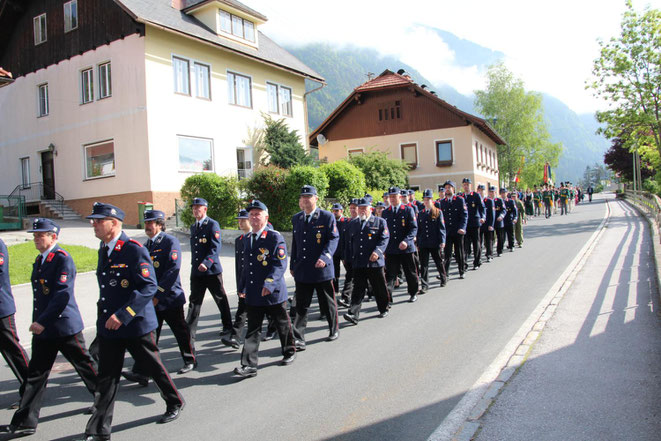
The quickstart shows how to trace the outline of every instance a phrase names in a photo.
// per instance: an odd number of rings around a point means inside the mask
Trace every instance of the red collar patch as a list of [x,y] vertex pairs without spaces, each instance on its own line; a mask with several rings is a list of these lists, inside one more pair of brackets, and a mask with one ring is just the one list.
[[51,252],[47,255],[46,262],[51,262],[55,255],[55,253]]
[[121,251],[122,248],[124,244],[124,241],[120,240],[118,240],[114,249],[116,251]]

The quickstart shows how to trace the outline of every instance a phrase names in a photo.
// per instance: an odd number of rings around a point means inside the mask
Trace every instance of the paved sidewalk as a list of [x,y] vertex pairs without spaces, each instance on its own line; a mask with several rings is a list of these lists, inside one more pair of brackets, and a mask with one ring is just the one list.
[[530,353],[526,362],[505,386],[493,405],[481,420],[482,428],[475,439],[479,441],[550,440],[661,440],[661,324],[651,239],[648,224],[630,207],[622,202],[610,200],[612,212],[604,233],[573,284],[563,298]]

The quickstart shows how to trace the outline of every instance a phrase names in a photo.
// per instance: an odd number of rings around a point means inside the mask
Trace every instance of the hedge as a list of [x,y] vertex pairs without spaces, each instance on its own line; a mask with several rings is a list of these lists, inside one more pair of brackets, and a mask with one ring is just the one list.
[[[185,202],[187,206],[191,203],[194,198],[199,197],[206,199],[209,205],[207,215],[219,222],[221,228],[231,227],[235,227],[236,223],[235,219],[238,211],[243,204],[239,196],[239,188],[238,179],[234,177],[220,176],[214,173],[201,173],[190,176],[186,179],[180,191],[181,197]],[[182,219],[185,225],[190,226],[194,221],[191,209],[187,209],[182,212]]]
[[357,167],[344,160],[334,162],[322,165],[320,169],[326,176],[329,184],[327,196],[335,199],[344,206],[348,205],[350,199],[362,196],[366,193],[365,174]]

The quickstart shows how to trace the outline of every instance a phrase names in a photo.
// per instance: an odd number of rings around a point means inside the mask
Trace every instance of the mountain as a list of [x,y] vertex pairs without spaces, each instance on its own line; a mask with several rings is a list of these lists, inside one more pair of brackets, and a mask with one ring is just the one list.
[[[434,84],[413,67],[402,62],[394,56],[383,55],[374,49],[354,46],[337,47],[327,43],[312,43],[302,46],[291,46],[286,49],[325,78],[327,83],[326,87],[308,96],[309,126],[315,129],[352,91],[356,87],[368,80],[368,73],[378,75],[387,69],[394,71],[404,69],[417,84],[426,84],[444,100],[469,113],[478,115],[473,106],[474,97],[461,94],[449,84]],[[605,138],[595,135],[598,125],[592,114],[578,115],[559,100],[549,95],[543,94],[543,104],[545,116],[552,141],[563,143],[564,150],[554,174],[557,182],[568,180],[578,183],[587,165],[603,164],[603,153],[609,148],[609,143]],[[448,32],[434,29],[455,54],[455,62],[462,66],[478,65],[482,70],[502,58],[503,54],[459,38]],[[308,90],[319,86],[315,83],[309,83]]]

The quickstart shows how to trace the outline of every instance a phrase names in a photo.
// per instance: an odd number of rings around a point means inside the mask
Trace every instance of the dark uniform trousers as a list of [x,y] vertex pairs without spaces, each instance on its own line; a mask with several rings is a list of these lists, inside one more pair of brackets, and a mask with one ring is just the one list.
[[97,366],[86,349],[85,342],[82,332],[71,336],[56,338],[32,338],[32,358],[29,363],[27,380],[19,408],[15,413],[11,421],[12,426],[36,428],[38,423],[39,415],[50,372],[56,359],[57,353],[61,352],[64,356],[73,366],[83,381],[90,393],[95,394],[97,375]]
[[454,248],[454,256],[458,266],[459,274],[463,275],[465,268],[464,245],[464,235],[458,234],[453,235],[448,235],[446,238],[446,245],[444,249],[444,261],[446,274],[449,274],[450,263],[453,253]]
[[[246,324],[247,320],[247,306],[245,303],[245,298],[239,296],[238,300],[238,304],[233,324],[232,331],[230,337],[236,339],[238,342],[242,337],[242,331]],[[272,316],[267,314],[268,321],[267,332],[272,333],[277,331],[277,325]]]
[[505,238],[505,228],[501,228],[497,227],[495,229],[496,233],[497,247],[497,253],[498,255],[502,254],[504,248]]
[[345,276],[342,291],[342,298],[348,300],[352,295],[354,282],[353,271],[353,267],[348,263],[344,265],[345,269]]
[[485,245],[485,257],[493,257],[493,249],[494,231],[489,231],[488,228],[480,228],[480,243]]
[[321,313],[327,320],[331,334],[339,331],[337,308],[332,279],[326,281],[315,283],[308,283],[296,282],[295,304],[296,314],[293,331],[294,335],[297,340],[305,341],[304,335],[308,319],[308,312],[314,292],[316,289],[320,300],[319,305]]
[[223,286],[222,273],[219,274],[203,276],[192,276],[190,280],[191,284],[191,289],[189,299],[189,305],[188,314],[186,320],[190,329],[191,338],[195,341],[197,326],[205,293],[208,288],[219,310],[223,326],[223,331],[227,331],[231,330],[232,326],[231,312],[227,296]]
[[23,348],[20,344],[16,328],[15,315],[12,314],[0,319],[0,351],[12,371],[21,384],[20,391],[22,396],[28,374],[29,357]]
[[389,309],[389,296],[383,267],[365,267],[361,268],[354,268],[354,286],[351,298],[351,305],[348,312],[353,315],[358,320],[363,300],[368,290],[368,281],[372,289],[372,294],[375,298],[379,312],[382,313]]
[[334,281],[333,285],[334,287],[334,291],[336,294],[339,293],[339,281],[341,270],[341,265],[340,267],[341,259],[340,255],[334,255],[333,257],[334,273]]
[[263,321],[266,314],[273,322],[279,336],[282,350],[282,356],[289,357],[295,353],[294,334],[286,306],[287,302],[274,305],[262,306],[245,305],[247,314],[247,331],[243,347],[241,358],[241,363],[243,366],[258,367],[258,354],[261,338]]
[[170,377],[161,360],[154,331],[135,338],[106,338],[101,335],[97,336],[99,348],[99,368],[96,392],[97,396],[95,402],[96,410],[88,422],[85,432],[88,435],[97,435],[103,438],[110,438],[115,398],[119,387],[120,377],[124,362],[125,351],[128,350],[137,363],[143,366],[158,387],[162,397],[168,406],[182,406],[184,402]]
[[[464,240],[465,252],[465,256],[469,256],[471,253],[471,247],[474,258],[473,261],[473,266],[480,266],[481,262],[481,256],[480,231],[480,227],[474,227],[468,226],[466,232]],[[467,258],[465,258],[465,268],[468,265]]]
[[[156,315],[158,322],[158,326],[156,330],[156,343],[159,343],[163,322],[167,323],[171,330],[177,342],[180,352],[185,364],[195,364],[195,351],[192,337],[187,323],[184,317],[184,307],[182,305],[176,307],[163,310],[156,310]],[[147,368],[140,364],[137,360],[132,370],[135,373],[147,376],[149,375]]]
[[418,293],[418,277],[414,254],[416,253],[403,253],[401,254],[394,253],[385,255],[385,262],[387,286],[390,298],[390,302],[392,302],[392,295],[400,267],[402,268],[406,279],[408,294],[412,296]]
[[[505,224],[504,230],[507,236],[508,245],[508,249],[513,249],[514,247],[514,226],[511,222],[510,224]],[[502,253],[502,248],[501,251]]]
[[436,247],[432,248],[425,248],[422,247],[418,248],[420,256],[420,264],[421,270],[420,275],[422,290],[425,291],[429,288],[428,276],[429,278],[429,257],[431,256],[435,264],[441,278],[441,283],[444,284],[447,282],[447,276],[442,257],[440,252],[440,248]]

